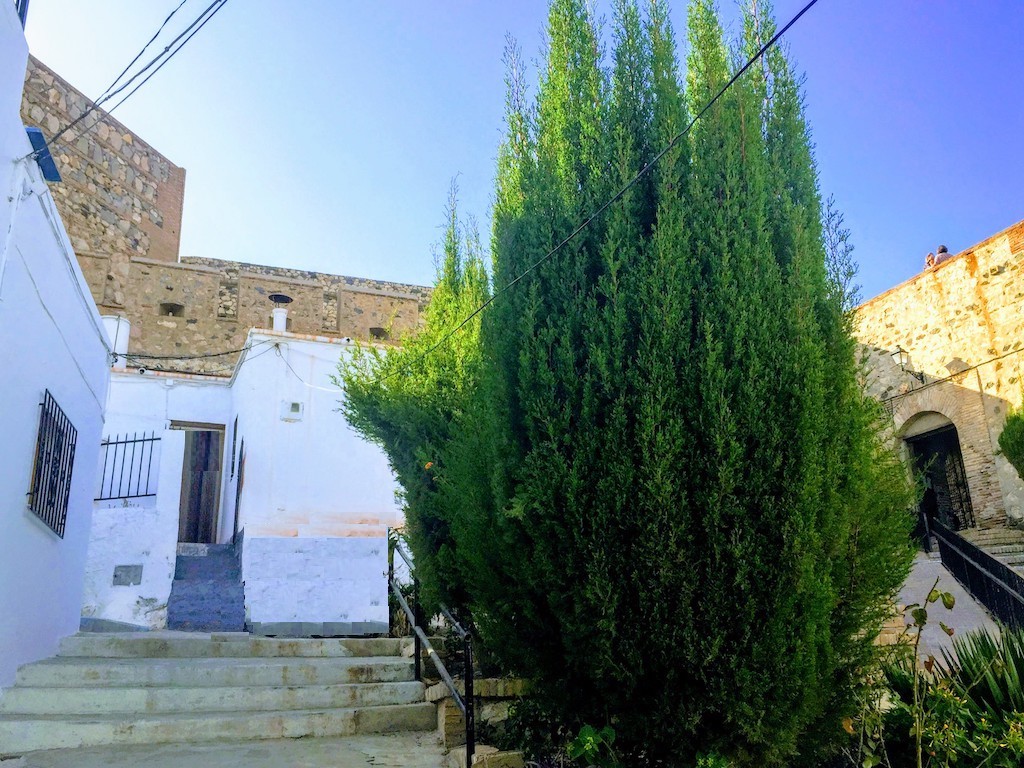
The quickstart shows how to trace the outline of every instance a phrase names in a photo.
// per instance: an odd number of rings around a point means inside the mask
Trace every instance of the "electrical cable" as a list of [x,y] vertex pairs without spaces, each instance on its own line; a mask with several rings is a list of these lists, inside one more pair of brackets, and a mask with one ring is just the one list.
[[121,355],[122,357],[144,360],[178,360],[201,359],[225,356],[234,354],[249,350],[253,347],[276,343],[270,340],[265,340],[254,344],[246,345],[240,348],[218,352],[197,354],[169,355],[162,355],[135,353],[128,353]]
[[279,346],[276,349],[278,355],[295,378],[301,383],[308,388],[335,394],[342,394],[343,390],[339,387],[333,388],[328,388],[306,382],[295,370],[287,359],[282,353]]
[[107,111],[108,115],[118,108],[143,86],[173,58],[173,56],[191,40],[215,15],[226,4],[227,0],[223,0],[219,6],[190,34],[185,39],[185,40],[140,83],[112,107]]
[[[232,366],[215,368],[209,371],[200,371],[194,372],[177,370],[179,369],[156,367],[148,365],[138,367],[150,371],[164,373],[168,373],[194,375],[213,375],[238,370],[246,363],[259,357],[271,351],[278,342],[272,341],[265,341],[234,351],[237,352],[243,352],[248,351],[258,346],[270,344],[271,348],[265,349],[254,355],[246,357]],[[130,361],[135,357],[134,355],[126,354],[120,356]],[[213,357],[218,355],[210,355],[207,357]]]
[[902,393],[898,393],[880,401],[885,407],[890,408],[898,400],[920,392],[926,389],[940,384],[949,382],[965,374],[970,371],[975,370],[990,363],[995,362],[1019,353],[1024,352],[1024,347],[1019,347],[1002,354],[988,359],[962,369],[946,377],[938,379],[925,383],[920,386]]
[[114,80],[96,101],[98,102],[104,99],[120,80],[142,56],[149,47],[156,39],[175,15],[185,4],[189,0],[182,0],[164,20],[156,32],[139,52]]
[[[97,100],[91,103],[83,113],[50,139],[47,147],[33,152],[30,156],[38,158],[48,147],[52,153],[59,143],[66,146],[92,129],[99,121],[94,123],[78,133],[70,140],[62,141],[62,137],[83,121],[105,103],[126,89],[143,74],[159,62],[159,66],[113,108],[105,111],[108,115],[133,94],[161,68],[226,4],[228,0],[216,0],[204,9],[189,26],[176,37],[156,56],[117,89],[109,90]],[[133,61],[137,60],[153,41],[151,39]],[[178,47],[171,50],[182,38],[186,38]],[[123,71],[118,77],[115,83],[125,75]]]
[[396,370],[375,379],[372,383],[377,384],[405,372],[411,367],[420,363],[457,333],[498,298],[555,255],[606,210],[620,199],[634,186],[682,140],[694,126],[747,70],[756,62],[808,11],[819,1],[810,0],[749,59],[690,121],[684,129],[678,133],[631,179],[616,193],[588,216],[567,236],[543,256],[504,286],[495,292],[442,338],[420,355]]

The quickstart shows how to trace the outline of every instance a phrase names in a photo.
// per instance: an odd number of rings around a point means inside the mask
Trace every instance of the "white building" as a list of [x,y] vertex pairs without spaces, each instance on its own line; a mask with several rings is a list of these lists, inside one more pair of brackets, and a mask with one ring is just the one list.
[[164,627],[179,542],[239,543],[247,628],[256,633],[290,635],[368,634],[387,632],[387,528],[397,522],[396,484],[383,453],[352,430],[337,409],[342,393],[330,380],[350,341],[253,329],[231,378],[129,370],[112,374],[105,436],[110,440],[96,501],[83,616],[154,628]]
[[78,630],[97,461],[109,378],[109,356],[100,320],[19,115],[28,49],[14,3],[0,1],[0,308],[0,343],[4,364],[0,396],[4,434],[0,448],[0,688],[10,684],[19,665],[54,654],[60,638]]

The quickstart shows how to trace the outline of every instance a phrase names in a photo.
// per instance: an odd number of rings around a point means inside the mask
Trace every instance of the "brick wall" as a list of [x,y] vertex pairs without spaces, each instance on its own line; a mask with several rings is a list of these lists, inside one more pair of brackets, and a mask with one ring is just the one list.
[[[857,309],[857,338],[862,342],[868,392],[890,404],[897,435],[906,431],[922,413],[939,413],[953,422],[959,436],[977,521],[984,526],[1009,522],[1024,524],[1024,485],[1012,466],[995,452],[1008,408],[1021,406],[1024,363],[1024,220],[878,296]],[[909,353],[908,369],[926,374],[924,384],[901,370],[890,354],[899,346]]]

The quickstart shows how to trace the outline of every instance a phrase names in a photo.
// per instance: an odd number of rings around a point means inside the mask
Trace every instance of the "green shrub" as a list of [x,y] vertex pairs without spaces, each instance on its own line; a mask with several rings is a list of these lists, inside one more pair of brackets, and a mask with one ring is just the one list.
[[998,439],[1000,450],[1015,469],[1020,477],[1024,479],[1024,408],[1017,408],[1009,412],[1003,429]]

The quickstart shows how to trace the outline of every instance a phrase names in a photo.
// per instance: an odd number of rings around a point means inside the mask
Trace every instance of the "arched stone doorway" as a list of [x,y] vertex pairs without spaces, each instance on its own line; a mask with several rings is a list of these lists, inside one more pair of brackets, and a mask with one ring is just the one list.
[[906,421],[901,435],[907,446],[914,468],[924,484],[924,493],[919,506],[920,517],[917,534],[927,542],[932,523],[937,520],[953,531],[976,527],[974,513],[957,430],[951,420],[937,412],[923,412]]

